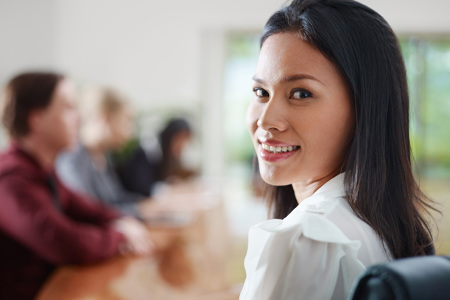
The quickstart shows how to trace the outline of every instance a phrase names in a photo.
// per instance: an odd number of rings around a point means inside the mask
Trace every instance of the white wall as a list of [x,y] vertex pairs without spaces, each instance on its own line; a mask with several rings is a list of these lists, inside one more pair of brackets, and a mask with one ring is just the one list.
[[55,48],[56,33],[54,29],[56,25],[54,18],[55,14],[54,0],[27,1],[21,0],[17,1],[13,0],[0,0],[0,85],[3,85],[12,75],[21,70],[32,68],[46,68],[54,66]]
[[[190,0],[157,1],[147,0],[43,0],[38,1],[22,0],[0,0],[0,79],[1,83],[19,70],[29,67],[51,67],[67,72],[80,82],[100,82],[118,86],[131,96],[141,106],[174,104],[190,106],[192,102],[198,102],[201,94],[200,67],[204,53],[201,48],[202,34],[208,30],[260,30],[270,14],[282,5],[283,0]],[[384,15],[397,31],[408,32],[450,32],[450,19],[447,14],[450,9],[450,2],[446,0],[430,0],[426,2],[415,0],[365,0],[364,2]]]
[[220,28],[233,29],[260,29],[268,15],[279,6],[280,0],[265,0],[263,7],[260,0],[234,1],[202,1],[198,0],[188,1],[128,1],[124,0],[106,1],[96,0],[66,1],[57,1],[56,61],[58,65],[66,70],[82,81],[102,81],[119,86],[142,106],[170,104],[180,106],[189,105],[200,100],[201,78],[200,67],[204,53],[201,48],[203,33],[208,30]]
[[378,12],[386,19],[396,32],[401,33],[425,33],[450,34],[450,20],[448,12],[450,11],[450,1],[444,0],[429,0],[425,1],[421,0],[361,0],[360,2],[364,3]]

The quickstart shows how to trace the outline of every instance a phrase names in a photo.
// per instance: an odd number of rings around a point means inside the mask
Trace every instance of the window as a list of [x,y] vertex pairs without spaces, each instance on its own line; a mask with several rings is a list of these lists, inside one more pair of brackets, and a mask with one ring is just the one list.
[[416,167],[421,176],[437,178],[450,177],[450,39],[424,39],[412,37],[400,40],[403,51],[407,70],[411,105],[411,138]]

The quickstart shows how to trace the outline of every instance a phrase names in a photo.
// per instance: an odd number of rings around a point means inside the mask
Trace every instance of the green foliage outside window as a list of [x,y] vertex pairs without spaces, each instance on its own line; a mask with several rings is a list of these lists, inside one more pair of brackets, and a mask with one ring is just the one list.
[[430,177],[450,177],[450,39],[426,39],[410,38],[400,40],[406,64],[411,102],[411,134],[412,148],[417,168],[420,173]]

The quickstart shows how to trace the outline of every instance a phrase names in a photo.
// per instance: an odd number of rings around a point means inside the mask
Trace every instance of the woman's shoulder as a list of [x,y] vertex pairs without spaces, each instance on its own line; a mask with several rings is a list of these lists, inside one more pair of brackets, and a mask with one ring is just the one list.
[[344,249],[357,254],[358,259],[366,266],[372,264],[382,262],[389,260],[389,254],[385,251],[382,241],[370,226],[358,217],[353,211],[343,195],[330,193],[318,193],[307,199],[303,202],[286,217],[282,220],[278,219],[273,219],[262,222],[256,225],[251,229],[249,238],[258,247],[262,247],[268,243],[284,244],[284,248],[291,252],[296,251],[295,248],[305,248],[304,244],[314,244],[314,247],[328,247],[332,243],[334,248]]
[[365,266],[388,261],[392,259],[389,251],[385,246],[381,239],[372,227],[359,217],[357,215],[353,210],[345,198],[337,199],[338,204],[327,216],[328,220],[334,224],[348,239],[360,241],[361,247],[358,253],[358,257]]
[[[284,240],[294,241],[300,238],[322,243],[347,244],[353,243],[335,222],[328,216],[340,213],[346,209],[339,199],[319,199],[315,199],[318,201],[309,201],[301,204],[284,219],[271,219],[260,223],[252,227],[250,234],[259,236],[266,235],[270,235],[272,239],[277,239],[277,236],[285,236]],[[292,245],[296,243],[288,242]]]
[[[364,265],[358,258],[358,252],[362,243],[358,240],[351,240],[328,216],[334,212],[339,210],[342,203],[321,195],[319,199],[316,194],[315,201],[308,201],[301,204],[283,220],[277,219],[267,220],[256,225],[250,230],[248,251],[245,263],[248,281],[246,291],[251,296],[258,292],[261,286],[273,293],[283,295],[289,291],[294,291],[290,295],[294,297],[301,295],[317,296],[320,290],[321,298],[330,298],[334,291],[334,287],[339,285],[339,292],[349,290],[353,279],[364,270]],[[340,281],[336,279],[341,275],[351,280],[346,281],[346,286],[341,288]],[[258,273],[262,265],[271,270],[270,275]],[[270,278],[283,278],[275,286]],[[329,288],[322,290],[317,287],[323,283]],[[276,299],[295,299],[281,296]],[[293,281],[298,283],[294,286],[290,285]]]

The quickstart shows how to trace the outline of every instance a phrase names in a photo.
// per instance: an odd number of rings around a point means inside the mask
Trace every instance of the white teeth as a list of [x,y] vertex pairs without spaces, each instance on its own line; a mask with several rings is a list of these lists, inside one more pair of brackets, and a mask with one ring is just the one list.
[[265,144],[261,144],[263,149],[264,149],[270,152],[277,153],[286,152],[290,152],[294,150],[296,150],[300,148],[299,146],[282,146],[284,147],[278,146],[270,146]]

